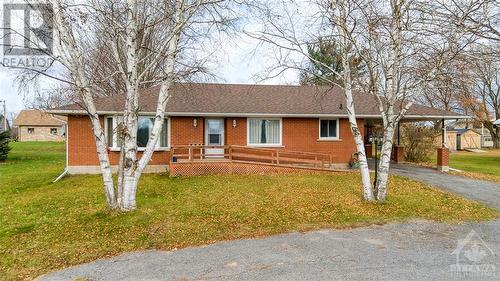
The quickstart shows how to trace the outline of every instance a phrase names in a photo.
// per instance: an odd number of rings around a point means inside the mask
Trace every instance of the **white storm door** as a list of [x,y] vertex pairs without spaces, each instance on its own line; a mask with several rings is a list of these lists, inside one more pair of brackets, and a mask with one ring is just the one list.
[[[224,146],[224,119],[217,119],[207,118],[205,125],[205,142],[207,146]],[[224,152],[224,148],[206,148],[205,154],[209,157],[223,157]]]

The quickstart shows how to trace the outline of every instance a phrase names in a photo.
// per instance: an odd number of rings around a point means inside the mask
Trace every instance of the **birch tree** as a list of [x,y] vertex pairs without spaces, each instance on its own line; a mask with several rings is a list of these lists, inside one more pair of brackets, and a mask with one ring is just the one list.
[[[337,86],[343,89],[349,121],[359,156],[364,198],[370,200],[386,201],[387,188],[394,134],[398,124],[412,105],[416,97],[421,94],[419,85],[438,76],[437,68],[446,64],[455,55],[461,51],[461,46],[469,42],[464,39],[457,44],[441,34],[432,31],[431,25],[435,23],[434,19],[420,10],[419,2],[411,0],[393,0],[383,1],[361,0],[319,0],[309,2],[305,12],[300,8],[288,9],[280,9],[278,15],[273,15],[270,8],[265,9],[265,19],[267,23],[263,29],[249,35],[277,48],[276,56],[280,69],[299,69],[303,73],[309,71],[297,57],[301,57],[328,70],[329,75],[334,74],[335,79],[313,72],[308,74],[332,86]],[[378,175],[373,189],[367,167],[363,140],[356,122],[355,104],[353,100],[353,89],[372,95],[377,103],[383,127],[382,145],[378,168]],[[336,42],[342,58],[342,68],[330,65],[307,53],[309,44],[319,43],[316,38],[323,38]],[[363,71],[354,75],[351,62],[355,57],[360,59]],[[301,17],[307,18],[306,24],[297,19]],[[437,59],[430,65],[431,58],[436,58],[438,53]],[[294,4],[289,1],[285,6]]]
[[[153,153],[164,122],[166,106],[171,94],[170,90],[173,83],[203,68],[199,61],[188,60],[189,52],[198,44],[197,40],[206,36],[214,29],[229,23],[231,10],[227,0],[188,0],[166,1],[134,0],[109,0],[101,1],[93,0],[79,4],[58,0],[49,0],[53,10],[53,34],[55,53],[51,55],[57,65],[65,70],[58,78],[44,70],[24,69],[27,74],[40,75],[66,82],[89,117],[94,135],[107,204],[110,209],[117,208],[122,211],[130,211],[136,209],[136,193],[139,180]],[[95,98],[104,95],[125,95],[125,101],[121,123],[117,133],[121,144],[117,181],[113,179],[111,163],[108,154],[108,145],[96,104]],[[140,90],[151,85],[159,85],[159,91],[152,131],[142,155],[138,157],[137,136]]]
[[[246,32],[248,36],[259,40],[264,44],[275,49],[277,64],[268,70],[267,77],[271,77],[288,69],[298,70],[312,79],[316,79],[323,85],[333,87],[339,87],[343,89],[350,129],[354,139],[358,156],[362,185],[363,198],[367,201],[374,201],[374,197],[362,134],[357,122],[355,106],[353,96],[352,60],[356,58],[356,51],[350,41],[353,32],[349,27],[354,11],[347,1],[339,0],[337,1],[312,1],[313,7],[309,6],[307,10],[292,1],[281,1],[277,6],[266,3],[259,6],[259,11],[262,16],[260,19],[264,26],[261,30],[251,30]],[[321,40],[335,41],[338,46],[337,50],[340,55],[340,67],[336,63],[331,64],[314,56],[309,50],[309,46],[319,45]],[[325,75],[309,67],[310,62],[322,68]],[[309,30],[300,29],[301,26],[308,26]],[[304,18],[311,20],[300,21]],[[305,62],[299,58],[305,58]]]
[[482,39],[480,43],[491,46],[488,42],[500,43],[500,2],[496,0],[438,0],[427,3],[430,11],[439,25],[450,30],[460,30],[467,33],[470,33]]
[[401,120],[414,103],[422,94],[422,85],[431,81],[443,79],[442,74],[439,70],[444,68],[467,47],[472,43],[471,39],[456,32],[450,35],[432,27],[436,26],[436,20],[428,14],[429,10],[422,11],[422,3],[414,0],[392,0],[388,1],[349,1],[359,9],[355,23],[349,28],[357,30],[356,36],[351,36],[350,41],[356,48],[361,59],[366,65],[367,75],[359,77],[358,83],[364,91],[374,96],[378,106],[383,128],[381,151],[374,191],[377,201],[386,201],[392,150],[396,128]]
[[[408,99],[410,77],[404,71],[412,62],[409,57],[413,50],[408,45],[410,36],[404,33],[410,24],[409,11],[409,3],[404,0],[392,0],[388,3],[370,2],[360,8],[362,16],[359,21],[366,31],[364,34],[360,33],[360,38],[352,40],[359,50],[362,58],[367,65],[368,75],[361,84],[365,90],[373,95],[377,101],[383,125],[383,131],[381,151],[379,162],[375,188],[376,197],[378,201],[385,201],[387,194],[387,188],[394,133],[398,123],[412,104]],[[363,51],[361,44],[367,44]]]

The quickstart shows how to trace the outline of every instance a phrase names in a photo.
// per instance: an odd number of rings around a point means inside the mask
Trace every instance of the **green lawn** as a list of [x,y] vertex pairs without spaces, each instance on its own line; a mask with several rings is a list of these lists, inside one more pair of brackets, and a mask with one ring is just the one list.
[[50,183],[64,169],[64,143],[14,143],[8,161],[0,166],[0,279],[31,279],[46,272],[104,257],[115,255],[121,252],[143,249],[171,249],[214,242],[226,239],[260,236],[292,231],[302,231],[323,228],[339,228],[420,218],[449,222],[459,222],[465,220],[486,220],[498,217],[498,212],[476,203],[439,191],[417,182],[398,177],[391,178],[388,203],[382,204],[364,203],[361,198],[360,180],[357,174],[347,173],[315,175],[235,176],[218,176],[183,178],[170,178],[165,175],[145,175],[141,181],[138,193],[138,210],[132,213],[124,214],[106,211],[100,176],[77,176],[67,177],[55,184]]
[[[454,152],[450,153],[450,167],[464,171],[461,173],[456,173],[480,179],[489,180],[500,182],[500,149],[492,149],[490,150],[486,150],[486,153],[477,153],[464,151]],[[435,165],[436,161],[435,154],[429,163]]]
[[491,175],[500,176],[500,150],[489,150],[485,153],[476,153],[464,151],[459,152],[451,154],[450,165],[451,167],[465,171],[481,173]]

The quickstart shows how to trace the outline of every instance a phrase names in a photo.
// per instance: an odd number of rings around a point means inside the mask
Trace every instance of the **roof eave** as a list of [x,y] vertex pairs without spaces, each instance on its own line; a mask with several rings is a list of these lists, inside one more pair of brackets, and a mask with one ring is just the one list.
[[[302,118],[312,117],[316,118],[321,117],[328,117],[347,118],[348,114],[323,114],[325,113],[316,114],[306,113],[308,114],[294,113],[281,114],[279,113],[225,113],[203,112],[166,112],[166,116],[197,116],[202,117],[206,116],[213,117],[304,117]],[[412,119],[425,121],[423,120],[460,119],[469,119],[473,117],[462,115],[449,116],[439,115],[405,115],[403,119],[404,120]],[[49,110],[48,112],[58,115],[78,115],[87,114],[87,112],[83,110]],[[372,114],[358,114],[356,118],[377,119],[382,117],[380,115]],[[98,115],[111,115],[122,114],[122,111],[98,111]],[[155,115],[157,112],[140,112],[144,115]]]

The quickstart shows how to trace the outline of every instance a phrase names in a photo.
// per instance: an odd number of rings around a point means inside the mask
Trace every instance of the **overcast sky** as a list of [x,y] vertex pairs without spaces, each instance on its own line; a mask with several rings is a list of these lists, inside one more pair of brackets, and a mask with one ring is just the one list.
[[[289,70],[276,77],[262,81],[262,79],[256,77],[266,69],[276,63],[273,59],[273,51],[264,47],[256,48],[258,41],[241,34],[235,39],[221,39],[225,42],[219,47],[214,55],[217,59],[217,62],[208,66],[212,73],[219,77],[217,81],[223,83],[252,83],[275,84],[293,84],[298,82],[298,75],[296,71]],[[17,112],[26,107],[26,96],[21,94],[15,82],[14,83],[16,73],[0,66],[0,100],[6,100],[7,104],[8,112]],[[0,0],[0,23],[3,23],[3,4],[11,2],[18,2],[20,1]],[[3,50],[1,50],[0,56],[3,60]],[[32,95],[28,92],[28,96]]]

